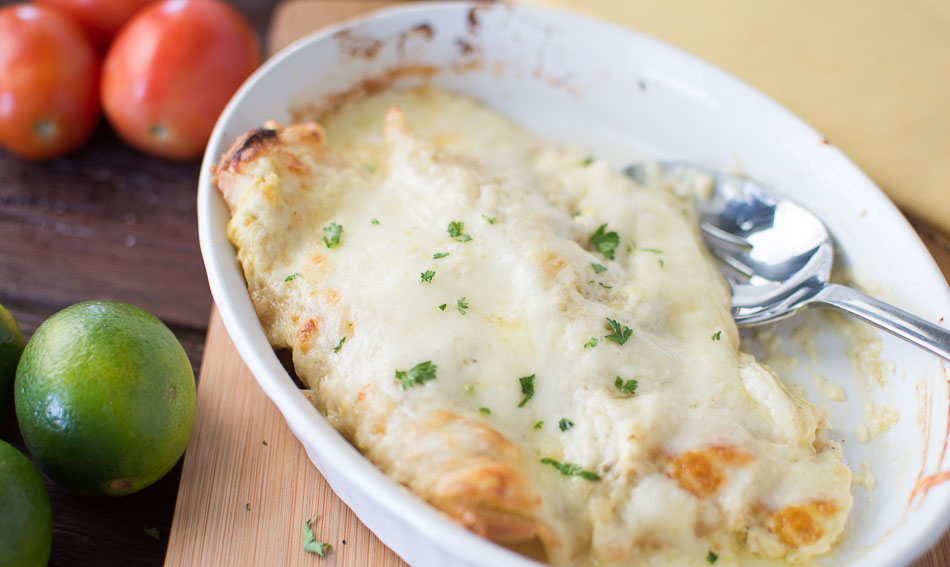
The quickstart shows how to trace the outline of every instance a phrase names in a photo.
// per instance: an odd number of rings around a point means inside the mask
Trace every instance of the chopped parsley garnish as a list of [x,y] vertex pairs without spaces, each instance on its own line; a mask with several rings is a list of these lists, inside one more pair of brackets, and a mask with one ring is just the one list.
[[374,225],[379,225],[380,223],[378,219],[372,218],[370,222]]
[[438,259],[446,257],[450,255],[448,252],[440,252],[433,254],[432,258],[434,259]]
[[331,548],[331,545],[327,543],[316,541],[311,525],[313,518],[313,517],[304,522],[302,533],[302,546],[305,552],[314,553],[321,557],[325,557]]
[[496,217],[488,217],[484,214],[480,215],[490,224],[494,225],[496,221]]
[[474,386],[471,384],[466,384],[463,386],[463,390],[467,393],[471,394],[474,390]]
[[591,265],[595,273],[599,274],[607,270],[607,267],[604,266],[598,263],[591,263]]
[[362,167],[365,172],[372,174],[376,171],[375,167],[369,164],[364,164]]
[[438,308],[443,311],[446,309],[447,305],[448,304],[444,304],[446,303],[439,305]]
[[722,331],[720,330],[718,331],[712,335],[711,339],[715,341],[717,341],[721,340],[721,337]]
[[267,440],[262,440],[262,444],[263,446],[267,446],[269,444],[265,441]]
[[663,259],[659,257],[658,262],[661,268],[663,268],[665,264]]
[[542,428],[544,424],[544,421],[539,421],[534,424],[533,428],[537,430]]
[[461,315],[465,315],[466,311],[469,307],[469,305],[466,301],[466,297],[462,297],[457,300],[457,309]]
[[289,282],[297,279],[303,276],[302,275],[301,273],[296,273],[289,276],[287,276],[284,280],[284,282]]
[[623,326],[613,319],[607,318],[606,321],[607,328],[613,332],[609,335],[605,336],[605,338],[614,342],[622,346],[632,335],[633,332],[629,327]]
[[590,240],[591,245],[608,259],[613,260],[615,250],[619,244],[620,240],[618,233],[612,231],[606,233],[607,223],[604,223],[591,235]]
[[477,410],[482,414],[485,415],[489,415],[491,414],[491,410],[489,408],[485,407],[481,407]]
[[421,282],[424,283],[431,283],[434,276],[435,272],[430,270],[426,270],[426,271],[420,274]]
[[464,229],[464,223],[460,221],[451,221],[448,226],[447,231],[452,238],[459,242],[466,242],[472,240],[472,238],[468,233],[463,233]]
[[716,563],[718,559],[718,555],[710,549],[706,557],[707,562],[711,564],[715,564]]
[[342,347],[346,340],[346,336],[344,335],[345,336],[341,337],[339,341],[335,347],[333,347],[333,351],[334,353],[338,353]]
[[590,471],[585,470],[578,465],[565,462],[561,462],[548,458],[544,458],[539,462],[555,467],[563,476],[579,476],[589,481],[601,481],[600,477],[596,474]]
[[566,418],[562,418],[558,423],[560,431],[566,431],[570,429],[574,426],[574,423]]
[[594,160],[594,158],[589,156],[583,160],[582,159],[581,165],[586,166],[588,166],[592,164]]
[[657,249],[651,248],[636,248],[640,251],[648,252],[650,253],[661,254],[662,252],[663,251]]
[[600,286],[606,289],[612,289],[613,286],[611,286],[607,285],[602,282],[597,282]]
[[142,530],[148,535],[156,540],[160,540],[161,536],[159,529],[156,527],[150,526],[146,526],[142,525]]
[[416,385],[421,385],[436,378],[436,374],[437,366],[430,361],[426,361],[416,365],[408,371],[395,370],[395,378],[399,380],[403,390]]
[[246,511],[250,511],[251,510],[250,503],[246,503],[245,507]]
[[331,222],[328,226],[323,228],[324,235],[323,239],[327,247],[331,249],[338,247],[340,243],[343,227],[340,225]]
[[630,396],[634,395],[638,384],[637,380],[632,379],[624,381],[618,374],[615,379],[614,386],[625,396]]
[[597,346],[599,342],[597,338],[592,337],[589,341],[584,344],[584,348],[592,348],[597,347]]
[[533,373],[532,375],[519,378],[520,387],[524,397],[518,405],[519,408],[523,407],[534,395],[534,382],[535,376]]

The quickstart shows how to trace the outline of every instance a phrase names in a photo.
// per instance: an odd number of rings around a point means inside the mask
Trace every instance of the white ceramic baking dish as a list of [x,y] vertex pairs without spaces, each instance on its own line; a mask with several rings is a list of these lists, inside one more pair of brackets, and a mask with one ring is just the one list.
[[[824,138],[779,105],[721,71],[681,51],[621,27],[568,14],[509,4],[424,3],[391,9],[306,37],[272,58],[244,84],[221,115],[204,156],[198,199],[200,242],[212,292],[229,333],[244,360],[334,490],[383,541],[414,566],[538,564],[469,533],[380,472],[330,426],[299,391],[269,346],[249,299],[240,266],[224,232],[229,212],[212,183],[211,167],[238,135],[269,120],[290,123],[293,109],[351,89],[368,78],[401,76],[396,84],[423,80],[477,97],[540,135],[584,146],[620,167],[637,156],[693,161],[727,169],[739,168],[819,213],[831,229],[855,281],[884,298],[935,322],[950,314],[950,293],[938,269],[909,225],[872,182]],[[877,479],[876,489],[853,488],[856,504],[843,540],[824,564],[868,567],[907,564],[934,543],[950,523],[950,455],[946,454],[948,431],[948,392],[946,368],[937,358],[884,335],[882,359],[895,362],[883,387],[870,387],[854,377],[841,340],[828,331],[820,336],[818,357],[807,370],[840,380],[849,400],[837,403],[824,402],[811,390],[812,399],[831,407],[832,436],[843,442],[847,463],[854,469],[867,462]],[[866,399],[898,409],[901,419],[883,435],[863,445],[854,439]],[[791,333],[791,325],[778,327],[779,335]]]

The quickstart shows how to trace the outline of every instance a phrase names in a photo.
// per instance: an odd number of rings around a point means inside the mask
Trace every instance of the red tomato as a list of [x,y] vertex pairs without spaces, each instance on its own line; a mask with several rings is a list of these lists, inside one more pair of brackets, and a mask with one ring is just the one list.
[[0,144],[19,156],[35,159],[45,159],[63,155],[79,147],[94,131],[99,116],[98,75],[98,59],[92,44],[81,28],[66,16],[48,8],[30,5],[13,5],[0,9]]
[[260,51],[257,37],[243,16],[220,0],[167,0],[144,9],[119,33],[109,50],[104,63],[101,87],[104,112],[112,125],[126,142],[148,153],[171,159],[188,160],[201,155],[217,117],[233,93],[260,62]]
[[38,4],[44,5],[58,9],[71,17],[85,29],[99,49],[104,51],[123,24],[130,20],[135,13],[153,0],[33,0]]

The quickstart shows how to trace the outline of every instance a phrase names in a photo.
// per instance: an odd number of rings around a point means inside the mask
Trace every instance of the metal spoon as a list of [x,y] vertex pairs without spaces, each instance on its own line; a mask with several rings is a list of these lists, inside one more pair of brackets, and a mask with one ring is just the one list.
[[[755,181],[698,166],[668,162],[659,164],[660,173],[665,176],[702,173],[713,180],[713,190],[709,199],[700,205],[701,230],[706,244],[714,255],[723,262],[722,271],[731,285],[734,318],[740,326],[765,324],[790,316],[806,305],[814,302],[834,306],[950,361],[950,332],[936,325],[849,287],[829,283],[834,256],[834,245],[826,228],[817,216],[790,200],[771,194]],[[633,165],[625,173],[643,183],[649,175],[645,166]]]

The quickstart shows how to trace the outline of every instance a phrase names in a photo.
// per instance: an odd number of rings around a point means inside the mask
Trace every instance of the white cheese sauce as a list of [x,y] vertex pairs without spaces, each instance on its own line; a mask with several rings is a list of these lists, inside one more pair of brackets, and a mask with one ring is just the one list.
[[[717,565],[736,565],[749,555],[803,561],[828,550],[841,533],[851,502],[851,476],[831,442],[818,440],[823,418],[808,402],[790,393],[772,372],[738,350],[739,338],[730,314],[730,291],[698,238],[692,200],[669,188],[641,187],[582,150],[539,140],[473,100],[431,89],[383,93],[352,102],[322,120],[330,149],[349,163],[345,182],[318,189],[317,201],[287,214],[287,226],[301,239],[287,257],[270,257],[271,286],[298,285],[303,302],[308,294],[341,307],[327,310],[320,325],[319,354],[302,357],[324,411],[335,425],[359,442],[370,437],[346,403],[359,388],[371,385],[393,401],[390,412],[450,411],[484,423],[518,446],[533,484],[543,496],[539,517],[550,525],[562,544],[547,552],[552,563],[564,565],[706,565],[710,550],[718,556]],[[436,365],[435,379],[404,389],[394,375],[429,360]],[[591,243],[591,236],[606,222],[604,233],[617,232],[618,244],[611,259]],[[599,476],[600,481],[564,476],[541,458],[574,464]],[[344,227],[339,247],[327,248],[321,230],[332,222]],[[533,376],[533,395],[526,401],[520,378]],[[891,417],[883,411],[867,412],[875,427]],[[636,380],[634,395],[617,387]],[[330,349],[345,335],[346,341],[337,353]],[[802,536],[800,521],[815,529]],[[298,272],[302,281],[281,281]],[[373,443],[391,443],[381,435]]]

